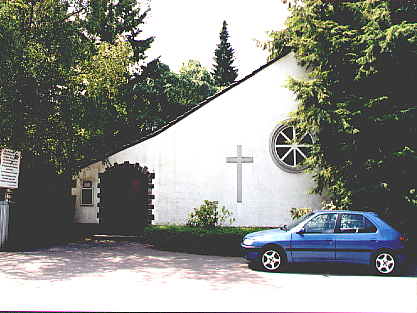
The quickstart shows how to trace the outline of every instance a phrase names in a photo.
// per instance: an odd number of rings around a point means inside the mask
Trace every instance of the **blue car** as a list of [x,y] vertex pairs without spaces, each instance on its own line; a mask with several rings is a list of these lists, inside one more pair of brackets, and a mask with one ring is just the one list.
[[387,275],[395,273],[405,260],[404,250],[406,238],[399,232],[386,223],[375,212],[364,212],[344,210],[333,210],[329,211],[316,211],[304,216],[290,224],[279,228],[251,233],[245,236],[241,244],[246,259],[259,265],[266,271],[277,272],[283,269],[287,263],[306,262],[333,262],[367,264],[378,274]]

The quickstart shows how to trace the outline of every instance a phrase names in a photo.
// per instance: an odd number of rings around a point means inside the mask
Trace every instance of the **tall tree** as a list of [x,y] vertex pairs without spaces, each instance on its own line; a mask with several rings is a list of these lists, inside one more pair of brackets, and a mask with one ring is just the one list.
[[215,50],[214,65],[213,75],[217,86],[221,87],[225,87],[229,85],[235,81],[238,75],[238,70],[233,66],[234,58],[234,50],[228,40],[229,38],[229,34],[227,29],[227,25],[226,21],[223,21],[223,25],[220,34],[220,41]]
[[149,11],[149,8],[143,10],[140,2],[136,0],[90,0],[86,6],[85,15],[83,21],[88,34],[99,40],[113,44],[115,43],[119,36],[123,36],[131,44],[134,54],[135,59],[138,61],[144,59],[144,53],[150,46],[154,39],[153,37],[142,39],[138,39],[142,31],[141,27]]
[[[91,125],[84,133],[90,135],[89,139],[83,147],[83,153],[87,158],[98,159],[116,149],[128,141],[141,136],[145,129],[149,129],[148,125],[160,124],[160,105],[152,100],[156,98],[152,88],[135,88],[138,82],[142,85],[147,83],[147,78],[141,73],[161,70],[161,68],[153,66],[153,62],[147,63],[145,53],[153,41],[154,37],[142,38],[142,26],[150,9],[144,6],[145,1],[127,0],[89,0],[80,23],[85,27],[87,37],[96,44],[95,54],[99,58],[83,64],[91,64],[87,68],[88,78],[96,82],[94,91],[90,86],[92,82],[88,82],[85,94],[89,106],[82,125]],[[94,70],[95,62],[98,68]],[[116,75],[117,79],[112,78]]]
[[[212,75],[198,61],[190,60],[184,63],[180,69],[179,73],[172,72],[169,67],[158,60],[154,60],[144,67],[141,72],[132,82],[131,95],[129,96],[132,101],[132,105],[137,105],[145,108],[142,113],[142,120],[149,121],[140,128],[144,132],[149,132],[172,120],[189,109],[215,93],[219,90],[215,85]],[[147,114],[150,118],[144,118]]]
[[214,94],[218,91],[213,76],[207,69],[203,67],[199,61],[195,60],[190,60],[183,63],[178,75],[179,80],[179,84],[175,91],[174,96],[178,98],[178,102],[187,107],[195,105]]
[[[140,27],[147,11],[142,14],[136,1],[72,0],[15,0],[11,1],[0,1],[0,148],[6,147],[22,151],[19,188],[14,194],[18,204],[19,224],[24,233],[45,234],[47,238],[56,237],[48,234],[49,227],[71,221],[70,177],[87,161],[102,160],[105,155],[120,147],[127,141],[153,130],[179,115],[183,106],[174,104],[169,96],[170,82],[179,85],[177,75],[156,61],[146,64],[144,53],[153,38],[139,40]],[[42,210],[33,210],[33,205],[42,203]]]
[[53,165],[59,172],[71,167],[70,165],[75,148],[81,142],[73,126],[76,108],[79,101],[76,91],[76,85],[73,79],[77,74],[76,68],[79,61],[87,57],[91,46],[82,35],[82,29],[78,23],[68,21],[69,3],[57,0],[41,1],[17,1],[0,2],[0,134],[0,146],[5,146],[23,151],[25,159],[24,165],[31,157],[35,157]]
[[[317,139],[308,162],[309,169],[314,173],[317,193],[327,192],[337,206],[378,211],[404,221],[410,218],[417,211],[417,195],[414,169],[417,168],[417,115],[415,83],[417,79],[417,9],[416,2],[391,0],[370,1],[366,0],[345,1],[304,0],[292,9],[285,34],[275,34],[273,41],[279,39],[294,51],[299,61],[309,69],[310,80],[304,81],[291,80],[289,86],[296,94],[299,101],[299,107],[294,117],[304,129],[316,133]],[[269,47],[273,53],[279,54],[283,45],[274,41]]]
[[[77,125],[80,118],[79,110],[84,103],[75,78],[79,76],[79,64],[90,57],[95,45],[83,36],[84,30],[77,21],[72,19],[70,12],[72,7],[68,1],[58,0],[31,1],[30,0],[0,1],[0,148],[6,147],[22,151],[22,161],[20,166],[19,187],[13,194],[18,206],[15,212],[11,238],[15,241],[19,231],[31,234],[31,240],[56,229],[64,229],[64,223],[71,221],[70,175],[75,172],[75,164],[80,155],[80,147],[86,138]],[[40,204],[42,209],[33,209]],[[52,236],[45,236],[56,238],[56,233]],[[24,242],[28,239],[26,234]]]
[[[143,53],[153,38],[141,42],[137,37],[145,14],[140,14],[136,1],[109,1],[55,0],[33,1],[15,0],[0,3],[0,145],[21,150],[28,163],[31,158],[35,158],[54,167],[58,173],[75,171],[82,160],[98,157],[96,151],[106,151],[106,143],[112,143],[123,130],[131,115],[142,116],[143,107],[139,105],[132,107],[130,99],[126,97],[130,85],[132,64],[138,63],[145,58]],[[141,123],[136,120],[135,124],[136,128]],[[102,25],[106,31],[97,26]]]
[[57,0],[33,1],[17,0],[0,2],[0,147],[8,147],[22,151],[27,165],[36,159],[53,167],[56,172],[76,172],[78,167],[86,160],[100,159],[128,141],[154,130],[184,112],[188,106],[215,92],[209,74],[198,64],[192,64],[180,74],[172,73],[168,67],[157,60],[146,63],[144,53],[153,38],[140,40],[140,27],[146,15],[135,1],[127,0],[114,1],[106,0]]

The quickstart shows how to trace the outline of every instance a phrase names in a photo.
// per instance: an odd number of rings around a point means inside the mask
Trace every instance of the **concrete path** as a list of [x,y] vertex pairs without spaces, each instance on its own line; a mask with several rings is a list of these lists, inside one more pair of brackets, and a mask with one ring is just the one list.
[[380,277],[368,275],[364,268],[352,267],[306,266],[292,266],[287,273],[267,273],[251,270],[242,258],[209,256],[159,251],[133,241],[93,240],[25,252],[0,252],[0,311],[16,310],[57,311],[142,311],[146,312],[229,311],[263,312],[274,311],[298,311],[389,312],[417,312],[417,272],[415,268],[402,277]]

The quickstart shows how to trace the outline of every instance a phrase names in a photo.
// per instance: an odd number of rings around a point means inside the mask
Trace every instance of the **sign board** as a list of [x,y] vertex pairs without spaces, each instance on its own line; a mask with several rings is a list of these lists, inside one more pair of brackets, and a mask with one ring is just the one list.
[[18,188],[19,166],[20,166],[21,152],[8,149],[2,149],[0,152],[0,187],[3,188],[16,189]]

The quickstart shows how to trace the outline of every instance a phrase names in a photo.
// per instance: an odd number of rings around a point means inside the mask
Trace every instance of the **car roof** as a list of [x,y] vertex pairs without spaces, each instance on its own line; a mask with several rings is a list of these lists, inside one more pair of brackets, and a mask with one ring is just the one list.
[[362,214],[378,216],[378,214],[374,212],[370,211],[364,211],[350,210],[346,210],[340,209],[342,210],[336,209],[338,210],[315,210],[314,213],[347,213]]

